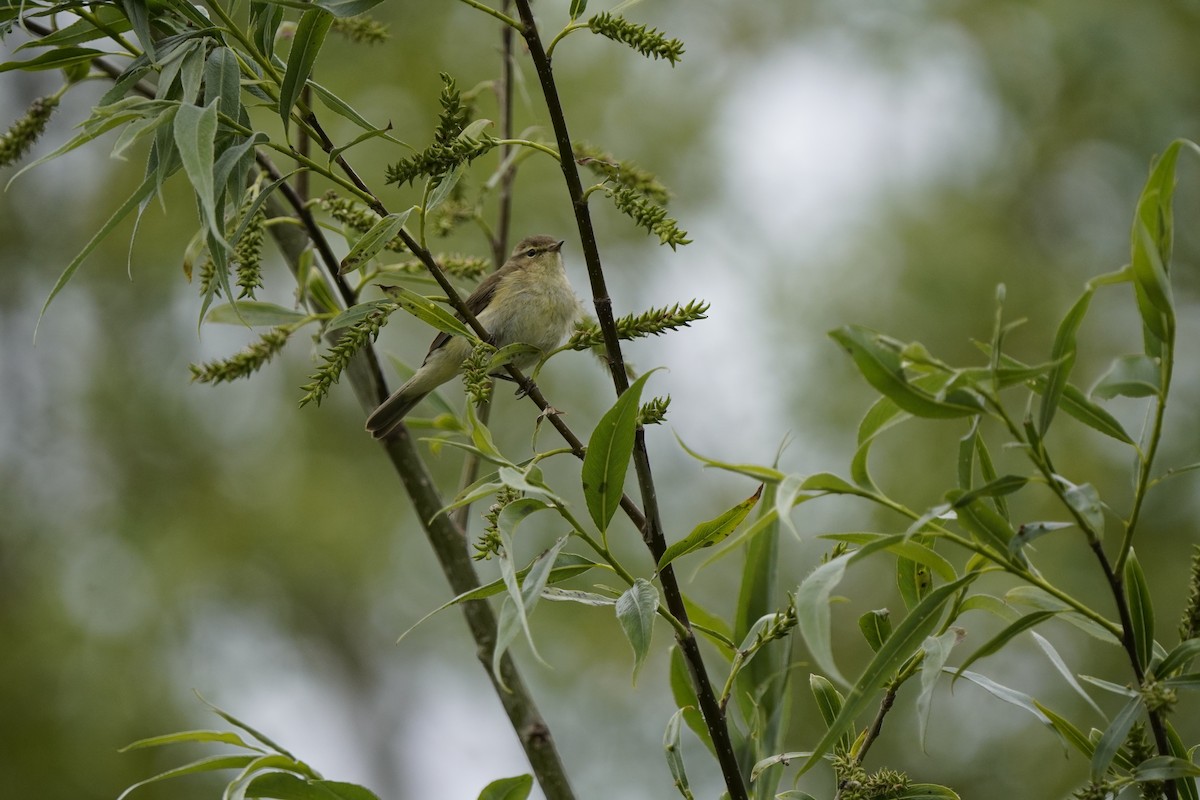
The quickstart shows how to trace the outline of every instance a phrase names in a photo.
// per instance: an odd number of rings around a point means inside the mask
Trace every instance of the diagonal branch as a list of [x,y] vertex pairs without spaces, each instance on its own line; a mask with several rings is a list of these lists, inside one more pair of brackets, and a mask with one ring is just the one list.
[[[529,0],[516,0],[525,40],[539,79],[558,145],[561,167],[576,218],[598,320],[602,331],[613,383],[618,396],[628,390],[629,383],[612,312],[612,302],[607,289],[586,197],[574,158],[572,145],[549,59],[543,47]],[[672,568],[669,564],[659,575],[667,607],[688,633],[677,636],[681,650],[688,664],[704,719],[709,730],[728,791],[733,800],[746,800],[747,792],[730,736],[727,721],[708,676],[696,638],[691,631],[682,595]],[[633,457],[647,522],[641,528],[645,543],[657,562],[667,548],[643,428],[636,429]]]

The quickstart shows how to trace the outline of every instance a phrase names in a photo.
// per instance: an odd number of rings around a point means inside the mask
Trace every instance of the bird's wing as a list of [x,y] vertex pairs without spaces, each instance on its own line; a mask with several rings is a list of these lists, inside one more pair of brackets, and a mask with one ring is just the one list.
[[[503,269],[492,273],[485,278],[465,301],[466,306],[473,316],[478,317],[491,301],[495,294],[501,278],[510,271]],[[433,340],[425,358],[426,362],[432,353],[444,345],[451,339],[452,335],[445,332],[439,332]],[[463,319],[461,315],[455,315],[459,320]]]

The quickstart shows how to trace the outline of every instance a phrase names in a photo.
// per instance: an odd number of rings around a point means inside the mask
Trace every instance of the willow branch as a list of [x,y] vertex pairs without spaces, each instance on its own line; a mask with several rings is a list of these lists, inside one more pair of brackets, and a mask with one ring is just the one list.
[[[603,334],[606,353],[615,390],[619,396],[628,389],[629,383],[590,214],[577,166],[573,156],[573,149],[550,61],[543,47],[529,0],[516,0],[524,37],[540,83],[557,142],[561,167],[576,219],[598,321]],[[667,606],[682,625],[683,633],[677,633],[678,642],[689,668],[703,717],[710,734],[730,797],[734,800],[746,800],[747,791],[730,736],[726,719],[706,670],[697,640],[691,631],[682,595],[672,567],[668,564],[659,576]],[[643,428],[636,429],[633,458],[646,517],[642,530],[643,538],[656,563],[667,550]]]

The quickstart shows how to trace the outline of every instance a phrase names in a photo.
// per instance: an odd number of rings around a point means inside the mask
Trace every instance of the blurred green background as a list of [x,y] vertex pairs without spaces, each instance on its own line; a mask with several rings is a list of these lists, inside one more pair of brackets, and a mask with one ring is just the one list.
[[[113,798],[124,786],[203,751],[116,753],[128,741],[176,729],[217,726],[192,690],[265,731],[332,779],[361,781],[386,798],[473,798],[488,780],[527,769],[455,611],[445,612],[395,647],[396,635],[450,595],[384,455],[361,430],[362,413],[344,385],[321,408],[296,406],[318,350],[303,334],[255,379],[217,388],[189,384],[188,363],[231,354],[254,337],[238,328],[195,327],[199,303],[180,266],[195,220],[194,204],[180,185],[145,219],[126,272],[127,224],[98,251],[51,307],[32,346],[37,313],[61,269],[139,180],[142,156],[111,162],[103,141],[24,176],[0,197],[0,765],[8,797]],[[988,338],[997,283],[1007,285],[1007,317],[1029,319],[1009,340],[1014,356],[1045,361],[1058,321],[1088,278],[1126,263],[1131,214],[1151,157],[1175,137],[1200,138],[1200,3],[995,2],[653,2],[627,12],[686,41],[687,55],[675,69],[584,33],[565,40],[554,58],[572,134],[656,171],[678,194],[671,209],[695,241],[677,253],[657,247],[597,196],[593,205],[618,315],[700,296],[713,304],[709,319],[686,331],[628,347],[638,369],[664,365],[647,390],[674,397],[668,422],[648,435],[671,539],[753,491],[750,481],[702,470],[679,450],[672,433],[714,458],[768,463],[789,431],[786,470],[847,472],[856,422],[874,398],[824,332],[852,321],[918,341],[956,364],[980,359],[970,340]],[[672,796],[659,742],[672,706],[665,688],[667,633],[633,689],[629,648],[606,612],[543,603],[534,625],[548,668],[516,648],[582,798]],[[907,688],[867,764],[906,768],[915,780],[946,783],[973,799],[1065,797],[1088,767],[1028,716],[964,683],[936,697],[927,754],[915,746],[912,691]],[[467,89],[497,74],[499,33],[492,21],[458,3],[384,3],[375,10],[393,34],[389,44],[363,50],[332,38],[317,67],[320,81],[418,147],[429,139],[443,69]],[[1196,312],[1200,173],[1190,155],[1182,159],[1175,280],[1181,350],[1162,466],[1197,461],[1200,317]],[[1193,478],[1183,477],[1152,494],[1137,553],[1152,576],[1162,641],[1173,644],[1197,510]],[[953,480],[956,426],[913,423],[881,442],[873,464],[879,482],[914,508],[934,505]],[[514,236],[546,231],[568,239],[568,271],[585,300],[587,285],[558,170],[545,159],[530,159],[518,179]],[[1064,420],[1049,442],[1062,472],[1077,482],[1091,481],[1119,514],[1129,506],[1129,453]],[[796,511],[802,541],[785,543],[781,584],[797,585],[828,547],[812,535],[843,530],[901,530],[904,524],[848,502],[821,500]],[[1076,381],[1088,387],[1116,355],[1141,349],[1138,323],[1127,289],[1100,295],[1083,327]],[[1086,725],[1104,727],[1027,639],[976,667]],[[588,430],[612,399],[609,381],[588,355],[558,357],[539,381],[576,430]],[[843,673],[852,674],[868,657],[852,621],[867,608],[902,608],[884,564],[852,570],[835,613]],[[1083,540],[1070,533],[1038,544],[1046,575],[1111,613]],[[1126,682],[1119,654],[1056,622],[1042,628],[1076,671]],[[502,445],[518,455],[528,449],[534,408],[500,388],[493,424]],[[4,124],[58,85],[56,75],[7,73],[0,82]],[[725,615],[736,604],[737,558],[702,571],[687,590]],[[61,144],[106,87],[95,81],[72,90],[35,154]],[[420,359],[429,336],[397,318],[379,342],[405,361]],[[546,124],[532,70],[522,56],[517,127]],[[812,746],[816,729],[800,667],[792,750]],[[355,164],[375,187],[395,153],[371,142],[353,151]],[[685,749],[698,797],[717,796],[720,778],[692,742]],[[145,798],[213,798],[214,783],[193,779],[140,790]],[[454,492],[460,456],[449,449],[431,460],[443,492]],[[268,299],[291,304],[289,277],[277,262],[268,270]],[[536,4],[547,32],[566,22],[567,0]],[[531,555],[561,531],[531,524],[521,530]],[[1131,431],[1140,429],[1142,407],[1126,400],[1112,406]],[[462,231],[443,248],[485,253],[479,235]],[[985,642],[994,624],[968,616],[969,642]],[[648,575],[633,530],[613,533]],[[562,458],[554,481],[575,485],[578,465]],[[1186,707],[1178,719],[1186,742],[1200,735]],[[382,195],[396,209],[413,200],[391,186]],[[828,776],[815,775],[801,785],[828,794]],[[17,31],[1,46],[6,60],[22,39]],[[1033,499],[1017,514],[1053,513]],[[356,135],[335,118],[335,141]]]

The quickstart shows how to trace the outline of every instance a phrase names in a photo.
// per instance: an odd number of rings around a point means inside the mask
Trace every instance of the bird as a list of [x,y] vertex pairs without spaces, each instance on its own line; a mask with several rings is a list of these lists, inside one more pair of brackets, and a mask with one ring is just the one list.
[[[581,312],[581,305],[567,278],[561,253],[565,241],[546,235],[536,235],[520,240],[503,266],[483,280],[465,302],[467,308],[489,333],[489,343],[498,348],[517,343],[528,343],[544,353],[560,345]],[[472,344],[462,337],[440,332],[433,340],[421,366],[411,378],[393,393],[371,413],[366,422],[366,429],[377,439],[384,439],[397,430],[405,417],[425,396],[460,372],[463,362],[472,351]],[[539,356],[528,352],[511,362],[519,368],[533,364]]]

